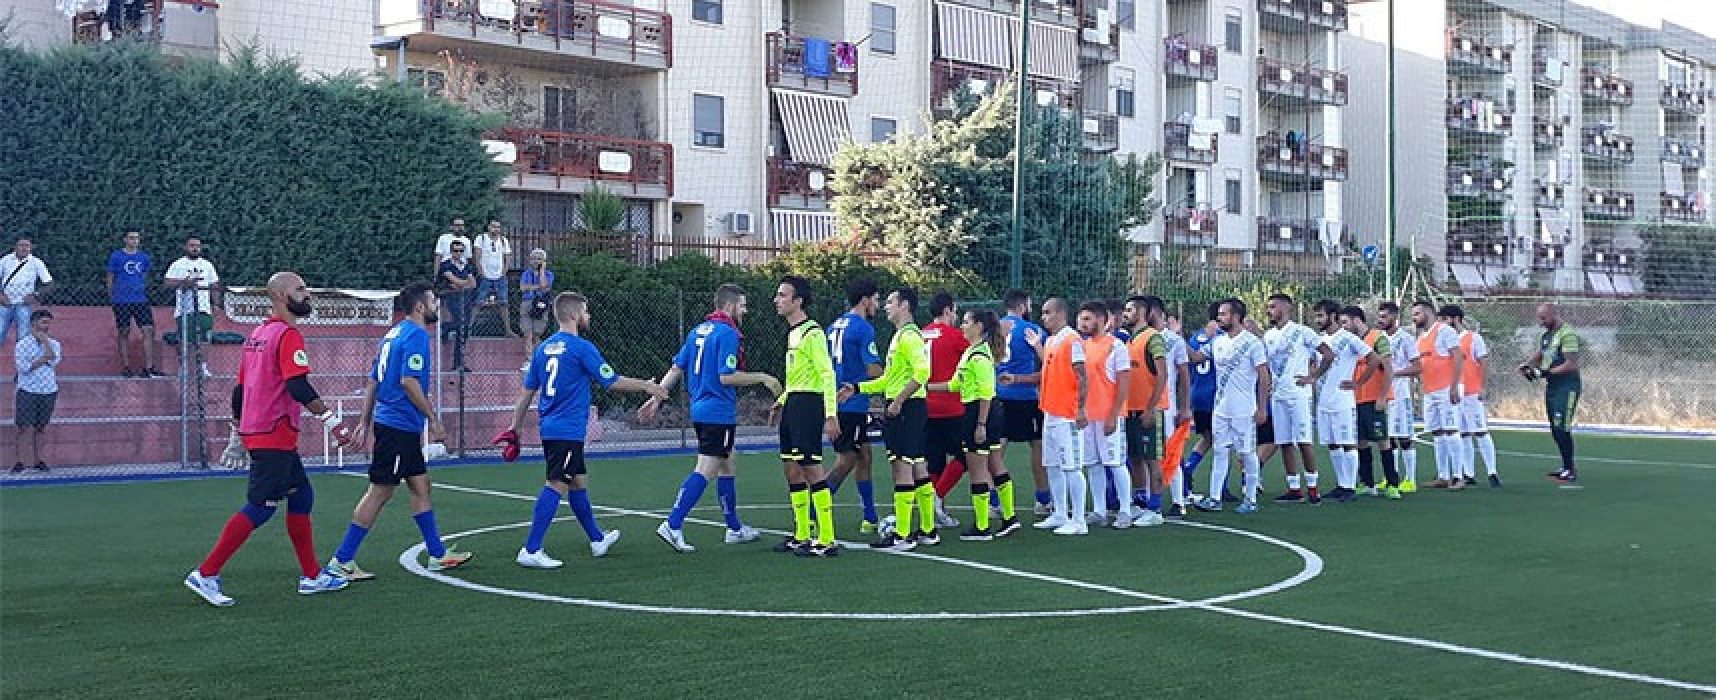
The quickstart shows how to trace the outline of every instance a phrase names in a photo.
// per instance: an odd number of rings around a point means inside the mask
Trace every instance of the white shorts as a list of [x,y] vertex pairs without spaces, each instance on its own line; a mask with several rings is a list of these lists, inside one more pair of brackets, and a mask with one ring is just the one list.
[[1389,438],[1411,438],[1415,435],[1413,422],[1415,411],[1415,406],[1410,394],[1401,394],[1389,402],[1387,409],[1388,433]]
[[1249,454],[1256,451],[1257,431],[1253,416],[1246,416],[1242,418],[1231,418],[1216,412],[1212,417],[1212,447],[1227,447],[1240,454]]
[[1357,413],[1356,407],[1341,409],[1319,409],[1317,416],[1317,429],[1319,440],[1324,446],[1354,446],[1358,443],[1357,434]]
[[1085,465],[1122,466],[1126,465],[1125,430],[1123,425],[1110,434],[1105,433],[1105,422],[1095,420],[1088,422],[1083,432],[1083,454]]
[[1460,427],[1455,405],[1450,402],[1449,390],[1444,389],[1439,391],[1424,393],[1424,418],[1427,429],[1433,432],[1438,431],[1457,431]]
[[1484,433],[1488,432],[1487,417],[1487,408],[1481,396],[1465,396],[1458,406],[1460,431],[1469,434]]
[[1311,399],[1307,397],[1300,398],[1271,398],[1270,418],[1273,426],[1276,445],[1301,444],[1313,444],[1313,431]]
[[1081,470],[1085,464],[1084,451],[1084,439],[1077,429],[1074,421],[1046,414],[1043,419],[1042,444],[1042,457],[1044,466],[1066,470]]

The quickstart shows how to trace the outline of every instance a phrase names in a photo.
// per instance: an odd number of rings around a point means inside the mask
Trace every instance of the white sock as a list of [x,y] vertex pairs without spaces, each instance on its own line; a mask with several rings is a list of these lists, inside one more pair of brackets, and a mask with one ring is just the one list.
[[1260,484],[1260,462],[1255,452],[1240,453],[1244,472],[1243,481],[1245,494],[1244,498],[1246,502],[1255,503],[1257,499],[1257,494]]
[[1110,467],[1105,469],[1109,476],[1116,493],[1119,506],[1118,515],[1135,516],[1136,512],[1132,505],[1132,482],[1129,470],[1124,467]]
[[1329,448],[1329,464],[1334,473],[1336,481],[1337,488],[1344,487],[1346,483],[1345,470],[1345,463],[1342,451],[1337,448]]
[[1458,448],[1457,441],[1453,436],[1437,435],[1433,441],[1433,445],[1436,462],[1437,478],[1444,480],[1450,480],[1456,476],[1458,471],[1458,458],[1456,452]]
[[1099,515],[1106,515],[1106,495],[1109,484],[1108,469],[1102,465],[1087,465],[1084,470],[1091,498],[1090,510]]
[[1417,472],[1417,452],[1415,443],[1410,443],[1403,449],[1397,449],[1396,453],[1400,458],[1399,465],[1402,469],[1402,477],[1404,481],[1416,482]]
[[1072,511],[1069,516],[1069,522],[1082,525],[1086,515],[1088,488],[1084,472],[1080,470],[1069,470],[1064,472],[1065,487],[1071,499],[1072,505]]
[[1052,517],[1067,518],[1067,482],[1064,471],[1058,467],[1049,467],[1046,469],[1051,493]]
[[1178,505],[1185,505],[1184,470],[1176,471],[1168,486],[1171,503]]
[[1205,464],[1209,471],[1209,497],[1219,500],[1225,488],[1230,469],[1229,462],[1230,446],[1216,446]]
[[1460,435],[1459,440],[1462,472],[1465,478],[1470,479],[1475,478],[1475,466],[1476,452],[1472,437],[1468,435]]
[[1481,433],[1476,438],[1477,444],[1482,454],[1488,475],[1495,477],[1498,473],[1497,456],[1493,437],[1487,433]]
[[1307,488],[1317,488],[1319,474],[1316,472],[1307,472],[1304,476],[1304,483]]
[[1358,453],[1356,449],[1348,447],[1343,452],[1347,467],[1347,480],[1344,488],[1355,489],[1358,484]]

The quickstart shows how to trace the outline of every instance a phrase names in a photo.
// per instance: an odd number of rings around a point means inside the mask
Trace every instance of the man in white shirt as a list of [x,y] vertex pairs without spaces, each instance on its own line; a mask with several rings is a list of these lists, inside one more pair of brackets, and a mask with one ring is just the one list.
[[1378,327],[1389,336],[1393,374],[1393,380],[1387,405],[1388,441],[1384,447],[1384,461],[1388,461],[1388,452],[1398,453],[1401,477],[1400,490],[1403,494],[1416,492],[1416,451],[1413,435],[1415,408],[1413,397],[1413,381],[1421,372],[1421,362],[1418,352],[1417,339],[1411,328],[1400,324],[1401,310],[1395,302],[1383,302],[1378,309]]
[[[186,255],[172,262],[165,275],[165,286],[175,290],[175,319],[179,335],[181,356],[187,352],[193,339],[200,343],[206,342],[213,327],[215,314],[220,307],[221,284],[214,264],[204,257],[200,239],[194,236],[187,239],[185,245]],[[199,368],[205,377],[211,376],[205,360]]]
[[1358,336],[1349,330],[1340,316],[1341,306],[1332,300],[1321,300],[1314,307],[1314,322],[1321,334],[1322,361],[1317,362],[1311,377],[1317,384],[1317,423],[1320,440],[1328,448],[1338,485],[1329,496],[1344,503],[1356,499],[1358,468],[1357,446],[1358,442],[1357,405],[1354,391],[1358,384],[1368,380],[1375,367],[1367,363],[1364,372],[1355,380],[1355,371],[1360,361],[1371,354],[1371,348]]
[[460,242],[468,252],[471,248],[471,241],[466,235],[466,223],[462,217],[456,217],[451,220],[448,232],[440,235],[436,242],[434,250],[434,261],[432,265],[432,274],[438,274],[443,261],[450,257],[452,244],[456,241]]
[[476,290],[476,299],[482,308],[492,310],[497,314],[502,328],[508,338],[519,338],[518,334],[514,332],[507,318],[509,303],[506,274],[509,258],[513,252],[509,241],[503,233],[501,223],[496,220],[490,220],[485,231],[477,236],[473,243],[477,263],[478,283]]
[[38,296],[53,286],[53,279],[43,261],[32,254],[33,244],[30,238],[19,238],[15,243],[14,254],[0,259],[0,283],[4,287],[5,308],[0,311],[0,341],[4,341],[8,328],[15,328],[14,339],[21,339],[30,332],[31,314],[38,304]]
[[15,346],[14,360],[18,378],[15,405],[15,424],[18,430],[18,458],[11,471],[15,474],[24,471],[27,454],[34,460],[34,469],[45,473],[49,469],[42,454],[43,436],[53,414],[58,391],[56,369],[62,358],[60,342],[49,335],[52,313],[44,309],[32,312],[28,331],[21,334]]
[[1464,375],[1461,382],[1463,397],[1459,405],[1461,464],[1466,485],[1475,486],[1475,456],[1481,452],[1484,459],[1489,487],[1500,488],[1496,450],[1487,425],[1487,409],[1483,395],[1489,349],[1483,336],[1469,326],[1460,307],[1452,304],[1445,309],[1454,314],[1446,319],[1458,331],[1461,351],[1464,357]]
[[1208,510],[1220,510],[1220,495],[1225,489],[1230,453],[1238,452],[1241,459],[1244,477],[1244,499],[1235,512],[1243,514],[1255,513],[1258,509],[1256,501],[1260,478],[1260,462],[1256,453],[1257,429],[1266,419],[1265,405],[1271,394],[1271,375],[1264,341],[1245,330],[1246,306],[1241,300],[1231,298],[1218,303],[1217,321],[1221,331],[1212,341],[1211,352],[1217,379],[1212,425],[1212,457],[1209,469],[1211,481],[1210,494],[1201,505]]
[[[1270,328],[1263,334],[1273,378],[1269,413],[1273,428],[1274,444],[1281,446],[1288,490],[1274,500],[1281,502],[1303,502],[1320,505],[1317,468],[1312,441],[1312,408],[1313,390],[1309,379],[1313,356],[1323,353],[1317,334],[1309,328],[1292,320],[1294,303],[1289,295],[1277,293],[1268,298],[1266,307]],[[1303,461],[1304,473],[1303,492],[1298,467],[1298,460]]]

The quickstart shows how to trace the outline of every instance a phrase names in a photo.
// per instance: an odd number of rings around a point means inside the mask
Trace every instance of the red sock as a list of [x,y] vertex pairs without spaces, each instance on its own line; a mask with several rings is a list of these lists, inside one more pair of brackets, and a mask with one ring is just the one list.
[[203,576],[216,576],[224,565],[243,545],[255,528],[249,517],[241,512],[234,514],[225,524],[215,545],[198,569]]
[[957,458],[949,461],[944,468],[934,486],[935,491],[938,497],[945,499],[946,495],[959,483],[966,470],[962,460]]
[[287,513],[286,527],[304,577],[314,578],[319,575],[320,569],[313,543],[313,532],[309,514]]

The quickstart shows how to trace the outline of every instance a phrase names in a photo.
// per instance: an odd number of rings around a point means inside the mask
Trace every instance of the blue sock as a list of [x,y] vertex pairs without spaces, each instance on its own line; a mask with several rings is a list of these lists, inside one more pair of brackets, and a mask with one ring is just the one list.
[[1157,493],[1150,493],[1147,498],[1146,505],[1148,510],[1159,512],[1161,509],[1161,494]]
[[591,541],[597,542],[603,539],[603,534],[597,524],[587,491],[582,489],[575,489],[568,492],[567,501]]
[[694,470],[682,483],[672,510],[667,521],[670,528],[677,530],[682,529],[684,522],[703,494],[708,484],[707,478]]
[[1202,452],[1193,451],[1183,462],[1182,468],[1195,470],[1200,464],[1204,456]]
[[1000,508],[1000,498],[998,494],[998,491],[992,488],[990,492],[990,504],[992,508]]
[[743,524],[738,515],[737,507],[736,480],[734,476],[718,476],[717,483],[717,492],[726,524],[729,530],[739,530],[743,528]]
[[1140,506],[1144,506],[1148,504],[1150,494],[1148,488],[1134,488],[1132,495],[1132,500],[1135,505]]
[[357,552],[369,530],[369,529],[352,522],[334,555],[337,560],[348,563],[354,560]]
[[1051,497],[1051,492],[1048,490],[1036,490],[1034,495],[1035,499],[1038,504],[1046,505],[1050,503]]
[[874,500],[873,482],[869,480],[858,480],[856,484],[863,508],[863,518],[865,522],[875,523],[879,522]]
[[524,547],[527,552],[533,553],[541,551],[545,537],[550,527],[559,505],[560,496],[552,487],[544,486],[539,494],[534,507],[530,529]]
[[430,556],[438,558],[445,555],[446,549],[439,535],[434,513],[431,509],[414,515],[413,519],[416,523],[423,537],[427,552]]
[[1105,504],[1108,511],[1117,512],[1120,510],[1120,495],[1117,489],[1114,485],[1118,480],[1116,475],[1117,467],[1105,467],[1109,481],[1109,486],[1106,491],[1105,498]]

